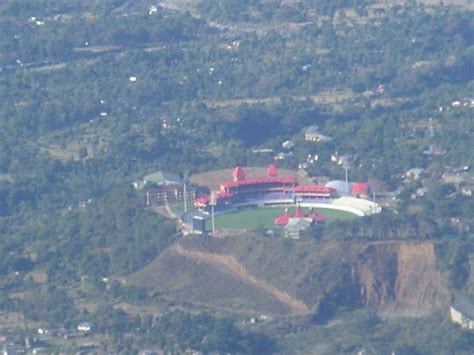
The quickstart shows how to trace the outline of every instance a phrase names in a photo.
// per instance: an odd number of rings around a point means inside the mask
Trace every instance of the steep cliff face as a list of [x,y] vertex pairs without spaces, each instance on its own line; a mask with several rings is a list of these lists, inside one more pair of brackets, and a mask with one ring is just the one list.
[[430,309],[448,305],[450,298],[447,277],[437,270],[436,255],[433,243],[393,243],[368,246],[360,255],[359,261],[355,260],[354,279],[360,286],[361,303],[366,306],[372,306],[386,308],[398,308]]

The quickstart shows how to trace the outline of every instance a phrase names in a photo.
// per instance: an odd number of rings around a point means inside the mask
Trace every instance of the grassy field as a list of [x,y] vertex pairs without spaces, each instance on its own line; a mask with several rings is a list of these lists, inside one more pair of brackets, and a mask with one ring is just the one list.
[[[261,208],[242,210],[242,211],[219,215],[215,216],[216,230],[235,229],[253,229],[260,226],[267,228],[274,228],[275,226],[273,220],[284,213],[285,208],[275,207],[271,207],[267,208]],[[348,212],[326,209],[318,208],[313,211],[326,217],[328,223],[329,223],[335,220],[341,220],[357,218],[357,216]],[[206,221],[206,228],[211,230],[211,221],[210,219]],[[293,214],[296,208],[290,208],[290,213]],[[302,209],[306,212],[310,209]]]

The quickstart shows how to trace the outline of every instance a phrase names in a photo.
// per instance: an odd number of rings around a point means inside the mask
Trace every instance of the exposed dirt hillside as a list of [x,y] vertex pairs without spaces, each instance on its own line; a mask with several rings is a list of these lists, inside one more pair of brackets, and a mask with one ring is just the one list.
[[434,244],[430,242],[416,243],[383,242],[367,243],[292,241],[251,236],[221,239],[201,238],[183,240],[144,269],[130,277],[130,282],[136,285],[144,286],[163,295],[201,304],[206,304],[227,310],[276,314],[307,314],[324,310],[332,313],[336,307],[362,308],[367,307],[382,310],[429,310],[448,305],[451,297],[446,274],[438,271]]
[[368,306],[402,308],[429,309],[445,305],[449,302],[450,296],[447,285],[447,278],[437,271],[436,256],[433,243],[405,243],[395,244],[385,244],[373,245],[366,247],[362,254],[363,259],[356,263],[354,269],[356,278],[361,288],[361,300],[363,305]]

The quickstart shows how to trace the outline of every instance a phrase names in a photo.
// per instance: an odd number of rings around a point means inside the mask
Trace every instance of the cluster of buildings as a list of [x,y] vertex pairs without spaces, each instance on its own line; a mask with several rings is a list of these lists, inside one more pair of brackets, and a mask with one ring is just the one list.
[[[47,354],[58,353],[57,344],[57,340],[60,339],[68,340],[74,338],[83,338],[91,335],[95,328],[94,324],[90,322],[82,322],[76,325],[75,330],[67,330],[64,328],[54,330],[42,327],[36,329],[36,335],[32,333],[26,336],[17,334],[8,336],[0,335],[0,354],[8,355],[27,354]],[[78,345],[78,352],[75,354],[89,354],[91,349],[92,350],[96,348],[96,344],[87,341],[85,342],[81,342],[82,345]]]
[[216,209],[221,210],[241,205],[269,206],[295,204],[307,201],[316,201],[320,202],[329,201],[335,196],[335,190],[330,187],[315,185],[299,185],[297,178],[292,176],[280,177],[276,166],[272,164],[267,169],[267,173],[265,177],[247,179],[243,168],[238,166],[232,171],[232,180],[221,182],[219,190],[208,195],[201,196],[194,200],[195,207],[207,210],[212,203]]
[[[176,174],[159,171],[145,176],[139,181],[133,183],[135,188],[144,190],[147,208],[162,205],[175,205],[181,202],[185,205],[185,212],[181,216],[182,227],[186,232],[200,234],[205,232],[206,221],[216,213],[220,214],[239,210],[245,208],[270,207],[284,207],[297,206],[295,213],[291,215],[288,210],[281,216],[275,219],[275,224],[285,230],[285,236],[292,238],[297,238],[300,232],[308,227],[324,223],[325,218],[313,212],[312,207],[322,207],[332,205],[336,209],[342,209],[360,215],[377,213],[379,209],[360,205],[361,201],[368,204],[376,205],[367,200],[371,191],[369,184],[364,182],[331,181],[324,185],[308,184],[300,184],[296,176],[281,176],[278,169],[274,164],[270,164],[267,168],[265,176],[249,178],[243,168],[239,166],[235,167],[232,172],[232,179],[221,182],[216,190],[210,193],[198,195],[196,188]],[[195,209],[187,211],[187,201],[191,201]],[[309,213],[304,213],[300,207],[310,208]],[[361,208],[367,212],[358,212]],[[359,202],[354,206],[354,201]],[[349,198],[346,202],[343,198]]]
[[302,210],[300,206],[298,205],[293,215],[289,213],[289,209],[287,207],[284,214],[274,219],[274,224],[283,227],[285,237],[293,239],[299,239],[302,232],[310,227],[323,224],[327,221],[325,217],[314,212],[311,207],[308,213],[306,213]]
[[[267,167],[266,176],[255,178],[248,178],[243,168],[239,166],[235,167],[232,172],[232,180],[221,182],[217,191],[197,197],[194,201],[194,205],[200,213],[196,214],[192,219],[192,230],[197,233],[204,233],[206,219],[209,214],[230,212],[245,208],[289,206],[297,206],[293,216],[287,208],[285,213],[274,220],[275,225],[283,227],[286,237],[295,239],[299,238],[300,232],[312,226],[324,223],[326,219],[312,210],[311,205],[317,205],[328,206],[333,203],[338,208],[343,209],[342,205],[334,202],[342,197],[368,198],[370,191],[370,185],[363,182],[350,183],[341,181],[332,181],[324,186],[318,185],[306,185],[300,184],[295,176],[280,176],[278,169],[273,163]],[[300,206],[310,207],[308,214],[303,212]]]
[[208,195],[203,195],[194,200],[195,207],[205,209],[209,207],[212,203],[218,209],[227,208],[232,205],[247,204],[251,203],[262,206],[269,206],[293,204],[308,202],[329,202],[334,198],[342,196],[349,196],[365,199],[369,197],[371,190],[370,185],[365,182],[357,182],[351,183],[346,181],[336,180],[328,182],[325,186],[315,185],[300,185],[296,177],[282,177],[278,176],[278,170],[275,165],[271,164],[268,168],[266,177],[247,179],[243,168],[239,167],[234,168],[232,175],[233,180],[221,182],[218,192]]
[[196,197],[196,189],[188,185],[185,180],[180,177],[179,175],[167,172],[158,171],[154,173],[144,176],[142,180],[133,183],[133,186],[137,189],[144,189],[146,198],[146,206],[157,206],[165,204],[169,202],[172,203],[186,200],[187,201],[193,201]]

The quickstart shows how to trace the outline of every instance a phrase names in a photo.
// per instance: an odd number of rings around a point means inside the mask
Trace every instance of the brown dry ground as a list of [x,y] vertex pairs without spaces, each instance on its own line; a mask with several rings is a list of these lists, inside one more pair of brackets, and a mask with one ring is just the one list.
[[198,237],[183,238],[179,244],[167,250],[146,267],[128,278],[127,283],[148,288],[148,290],[161,296],[194,305],[205,306],[212,310],[249,314],[268,314],[276,316],[311,314],[325,298],[344,295],[351,306],[394,312],[429,311],[449,306],[451,295],[446,274],[438,270],[433,242],[400,242],[392,241],[371,243],[326,241],[317,243],[302,240],[296,241],[279,238],[266,238],[248,234],[232,238],[217,239]]

